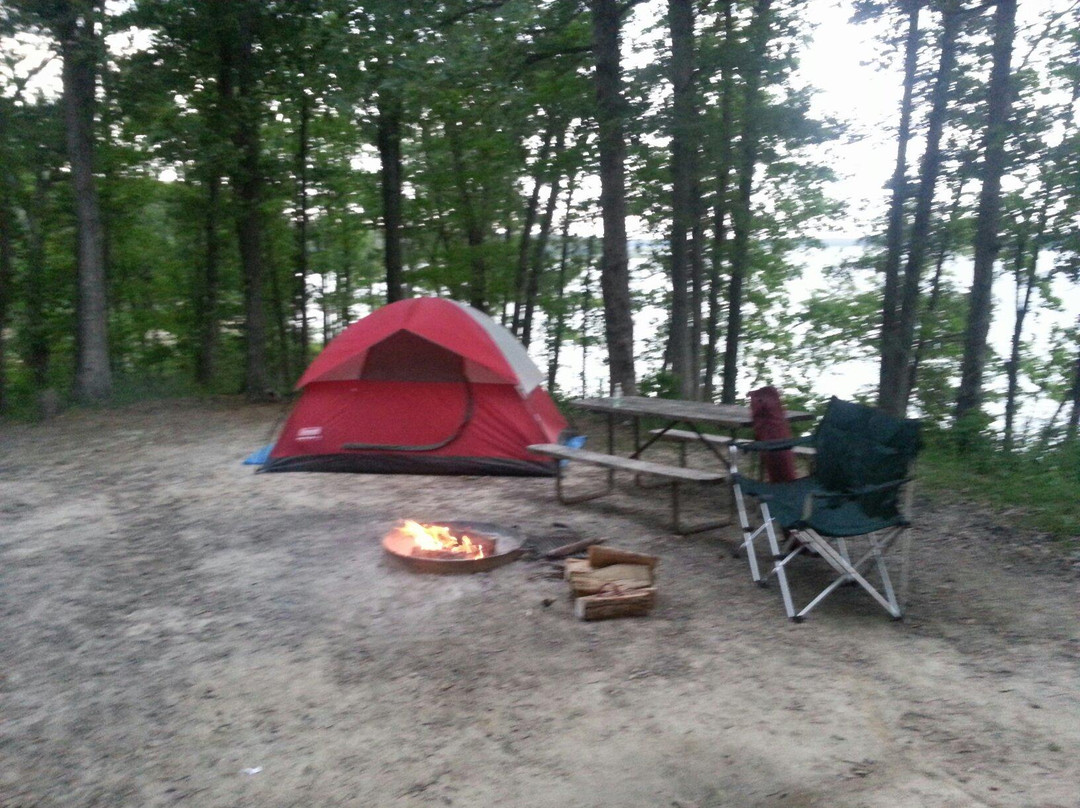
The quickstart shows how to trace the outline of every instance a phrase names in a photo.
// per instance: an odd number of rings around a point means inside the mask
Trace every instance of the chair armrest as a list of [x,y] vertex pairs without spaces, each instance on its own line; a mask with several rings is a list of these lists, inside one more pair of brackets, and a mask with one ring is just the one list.
[[814,492],[809,495],[815,499],[856,499],[865,495],[882,492],[897,488],[912,481],[912,478],[903,478],[879,484],[841,491],[828,491]]
[[844,491],[824,491],[808,493],[804,501],[802,516],[803,520],[810,520],[817,502],[834,504],[846,500],[856,500],[864,496],[896,489],[908,483],[912,482],[912,478],[904,478],[873,485],[861,487]]
[[813,445],[813,435],[803,436],[804,437],[773,440],[741,442],[737,443],[739,451],[765,452],[787,450],[799,446]]

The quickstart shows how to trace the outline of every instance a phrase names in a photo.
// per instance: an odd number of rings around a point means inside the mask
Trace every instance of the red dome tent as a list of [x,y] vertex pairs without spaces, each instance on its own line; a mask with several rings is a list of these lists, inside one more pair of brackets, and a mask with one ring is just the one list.
[[484,314],[461,303],[437,298],[417,298],[386,305],[346,329],[326,346],[297,384],[302,394],[261,472],[308,471],[430,474],[551,475],[555,466],[525,451],[529,444],[555,442],[567,424],[542,386],[542,375],[521,344],[509,331]]

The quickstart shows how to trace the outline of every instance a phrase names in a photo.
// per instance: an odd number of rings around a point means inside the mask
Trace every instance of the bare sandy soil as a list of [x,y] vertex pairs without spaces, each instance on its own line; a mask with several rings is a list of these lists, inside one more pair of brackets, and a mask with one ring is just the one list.
[[[785,621],[776,590],[753,587],[744,562],[730,558],[734,529],[680,539],[667,531],[665,499],[624,488],[617,497],[567,509],[555,503],[551,480],[295,474],[256,475],[239,461],[267,439],[280,410],[224,401],[158,403],[109,411],[68,413],[44,425],[0,425],[0,806],[535,806],[629,808],[729,806],[1077,806],[1080,777],[1080,639],[1077,573],[1037,537],[999,528],[991,517],[963,504],[921,508],[908,617],[896,623],[857,589],[842,589],[801,626]],[[378,539],[401,516],[498,521],[540,538],[571,530],[661,556],[659,605],[650,618],[585,624],[574,619],[567,589],[546,562],[524,560],[474,576],[417,576],[384,559]]]

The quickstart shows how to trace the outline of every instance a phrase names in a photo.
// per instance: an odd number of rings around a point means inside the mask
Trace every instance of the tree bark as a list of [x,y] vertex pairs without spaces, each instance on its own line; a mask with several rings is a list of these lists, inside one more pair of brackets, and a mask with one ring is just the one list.
[[[266,355],[266,332],[263,293],[264,274],[261,209],[263,180],[261,166],[261,151],[259,129],[259,103],[256,94],[253,58],[255,10],[249,0],[237,12],[235,26],[223,49],[228,68],[223,73],[230,76],[230,82],[218,90],[226,95],[226,101],[232,113],[233,127],[231,138],[237,157],[234,168],[233,187],[238,209],[237,230],[243,282],[245,322],[245,373],[244,392],[249,401],[265,400],[269,390]],[[235,71],[235,87],[231,79]]]
[[682,399],[694,399],[696,376],[691,345],[692,318],[690,304],[691,250],[690,237],[695,219],[696,207],[693,201],[693,190],[697,167],[696,152],[696,108],[694,86],[694,20],[692,0],[668,0],[668,18],[671,41],[671,80],[673,89],[671,119],[671,165],[673,185],[671,237],[670,245],[671,263],[672,301],[669,340],[672,370]]
[[904,210],[909,194],[907,175],[907,150],[911,137],[911,124],[914,88],[917,72],[920,43],[919,15],[923,0],[909,0],[907,33],[905,41],[905,61],[902,99],[897,139],[897,154],[890,185],[892,192],[885,241],[881,338],[881,360],[879,382],[879,407],[887,406],[883,398],[885,391],[895,391],[897,386],[894,375],[902,371],[896,364],[900,356],[900,317],[899,306],[900,272],[903,243]]
[[909,395],[909,367],[917,315],[921,272],[928,248],[934,196],[941,165],[941,139],[948,110],[949,92],[956,60],[957,40],[961,19],[961,12],[957,3],[953,2],[944,8],[939,61],[928,119],[926,145],[921,164],[915,211],[909,239],[908,255],[904,270],[894,331],[895,336],[883,337],[883,348],[879,405],[887,413],[900,417],[906,413]]
[[747,58],[743,112],[743,122],[739,147],[738,184],[738,197],[733,210],[733,236],[731,270],[727,299],[728,317],[723,372],[722,403],[735,403],[738,372],[738,354],[741,340],[742,320],[743,288],[749,273],[749,249],[752,226],[752,209],[753,179],[758,150],[758,120],[761,102],[760,85],[765,66],[765,51],[769,40],[771,0],[756,0],[748,37],[750,54]]
[[[706,330],[705,379],[704,398],[709,401],[714,400],[718,352],[720,312],[720,295],[722,284],[722,266],[727,248],[728,185],[730,172],[733,134],[733,112],[735,89],[732,57],[725,53],[720,69],[721,80],[720,85],[720,140],[718,160],[715,172],[715,198],[713,206],[713,239],[710,265],[708,315]],[[734,43],[733,3],[728,0],[724,5],[724,43]]]
[[[526,285],[523,315],[519,337],[527,348],[530,344],[534,317],[540,290],[540,281],[546,261],[547,246],[559,194],[561,193],[561,171],[556,167],[550,173],[550,185],[548,198],[541,219],[539,232],[533,247]],[[565,128],[557,132],[554,150],[554,164],[557,166],[565,148]]]
[[1017,0],[998,0],[994,20],[993,59],[987,99],[987,122],[984,151],[983,182],[979,200],[974,241],[974,270],[969,302],[965,344],[956,409],[957,422],[981,407],[983,393],[983,378],[988,350],[987,337],[992,316],[992,292],[994,264],[1000,250],[999,227],[1001,196],[1001,181],[1006,165],[1005,145],[1012,103],[1011,78],[1011,59],[1016,30],[1015,20]]
[[391,303],[403,298],[402,204],[402,190],[403,174],[401,144],[402,102],[397,93],[384,84],[380,89],[377,100],[377,146],[380,158],[381,197],[383,210],[384,262],[387,290],[387,302]]
[[483,252],[484,240],[484,232],[475,211],[469,179],[465,169],[463,148],[457,123],[450,123],[447,128],[447,132],[452,158],[454,175],[459,197],[461,215],[464,221],[470,256],[471,270],[469,289],[469,302],[472,307],[486,313],[486,298],[487,268]]
[[555,308],[549,343],[548,380],[548,391],[556,390],[556,379],[560,362],[561,345],[565,334],[567,312],[565,291],[569,260],[569,252],[570,240],[569,231],[575,187],[575,178],[572,173],[569,179],[566,200],[566,210],[562,225],[561,234],[560,255],[556,294]]
[[[7,167],[0,168],[0,415],[7,409],[6,348],[5,335],[7,327],[7,319],[13,290],[15,226],[11,183],[9,179]],[[6,140],[7,133],[4,129],[4,121],[0,120],[0,145]]]
[[295,164],[296,178],[295,228],[296,250],[294,277],[294,311],[298,326],[297,353],[296,368],[307,368],[310,342],[310,326],[308,312],[310,296],[308,286],[308,235],[309,225],[308,202],[308,167],[310,108],[310,100],[301,88]]
[[85,402],[99,402],[111,397],[112,385],[108,340],[106,275],[103,226],[98,191],[94,173],[95,150],[94,117],[97,70],[103,50],[95,29],[97,7],[95,3],[70,4],[57,32],[63,61],[62,74],[64,114],[68,156],[70,164],[77,225],[77,262],[78,272],[76,398]]
[[[1078,346],[1073,368],[1073,381],[1069,396],[1071,407],[1066,429],[1066,442],[1072,445],[1076,442],[1080,433],[1080,346]],[[1080,332],[1080,320],[1078,320],[1077,327]]]
[[632,306],[629,284],[629,265],[626,231],[624,101],[621,84],[620,51],[620,18],[622,7],[616,0],[590,0],[592,15],[592,40],[595,63],[594,75],[601,187],[600,199],[603,227],[601,278],[605,315],[605,329],[609,358],[610,387],[620,386],[624,394],[636,394]]
[[519,242],[518,261],[514,279],[512,315],[510,327],[514,334],[520,336],[520,331],[523,312],[523,305],[528,279],[531,237],[539,207],[539,201],[550,150],[553,134],[550,127],[545,135],[543,144],[535,166],[534,184],[525,213],[523,227]]
[[31,371],[31,379],[36,392],[42,392],[48,385],[50,351],[50,344],[45,317],[45,298],[47,294],[47,267],[44,218],[49,179],[46,170],[39,168],[35,175],[34,192],[26,215],[27,237],[25,284],[23,293],[26,309],[27,351],[25,360]]
[[196,296],[197,342],[195,377],[198,384],[205,387],[211,384],[215,375],[218,334],[218,314],[220,242],[217,224],[220,216],[220,178],[215,171],[206,180],[206,206],[203,226],[204,234],[204,259]]

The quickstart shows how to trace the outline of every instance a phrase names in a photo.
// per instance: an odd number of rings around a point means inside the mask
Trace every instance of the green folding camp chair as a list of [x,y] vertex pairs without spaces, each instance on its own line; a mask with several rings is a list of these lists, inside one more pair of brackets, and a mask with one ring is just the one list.
[[[832,398],[814,434],[808,438],[738,444],[732,451],[732,476],[736,505],[743,533],[742,549],[747,553],[753,580],[763,585],[767,579],[761,576],[754,542],[764,533],[774,562],[769,576],[776,575],[788,617],[798,622],[842,584],[857,583],[894,618],[900,619],[905,594],[910,546],[908,512],[910,500],[909,472],[920,446],[919,421],[895,418],[863,405]],[[798,445],[812,445],[817,451],[814,473],[790,482],[767,482],[746,477],[737,471],[737,453],[786,450]],[[796,611],[786,573],[793,559],[802,555],[820,556],[838,575],[804,607]],[[899,544],[900,572],[899,600],[890,575],[886,554]],[[761,524],[752,530],[745,499],[754,498],[760,505]],[[871,584],[863,570],[871,565],[877,570],[878,586]],[[784,537],[782,550],[778,534]]]

